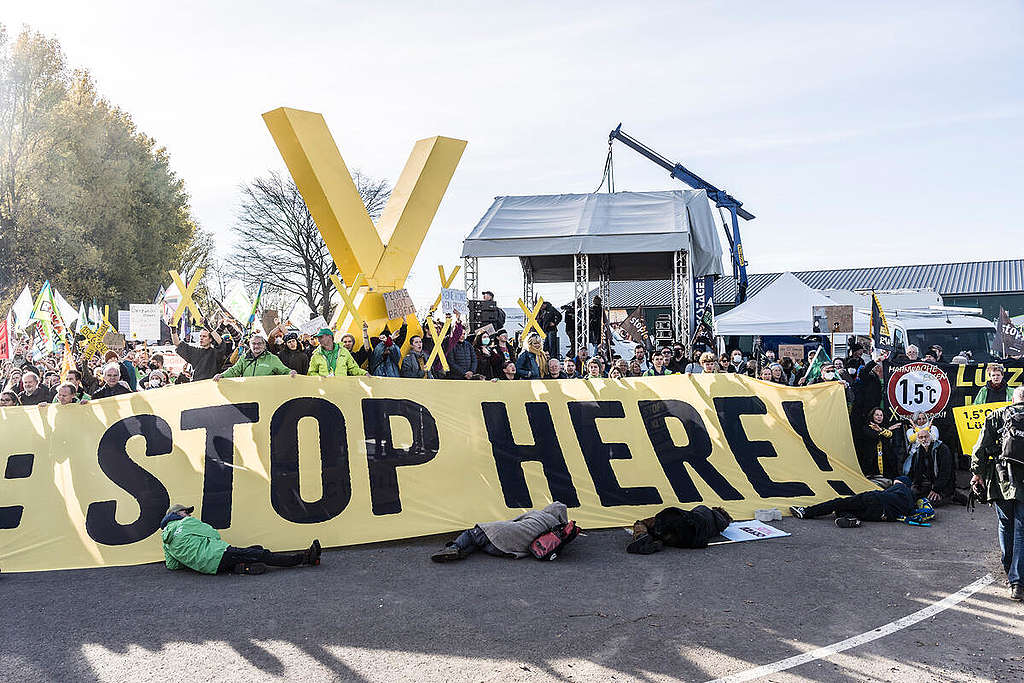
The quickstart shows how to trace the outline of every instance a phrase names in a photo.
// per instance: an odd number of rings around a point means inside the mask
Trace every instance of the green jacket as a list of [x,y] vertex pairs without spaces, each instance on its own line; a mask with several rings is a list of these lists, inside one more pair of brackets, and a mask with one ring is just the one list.
[[278,357],[268,351],[253,359],[247,355],[239,357],[238,361],[221,375],[226,378],[255,376],[286,375],[291,374],[291,369],[285,366]]
[[[338,354],[334,375],[339,376],[352,376],[367,375],[366,371],[361,368],[347,349],[337,344]],[[321,346],[312,355],[307,374],[311,376],[329,376],[330,372],[328,361]]]
[[988,395],[989,393],[989,387],[987,384],[982,387],[976,395],[973,401],[974,405],[982,404],[990,402],[1007,401],[1011,400],[1012,396],[1012,389],[1007,388],[1004,384],[1003,391],[1003,396],[990,399]]
[[230,546],[221,539],[219,533],[209,525],[195,518],[189,516],[169,522],[162,532],[162,540],[166,566],[170,571],[188,567],[198,572],[208,574],[216,574],[224,552]]
[[1007,415],[1011,412],[1024,411],[1024,404],[1018,403],[998,409],[989,414],[985,421],[982,434],[975,446],[971,459],[971,471],[982,478],[986,484],[988,500],[1024,500],[1024,487],[1010,479],[1000,475],[1001,468],[994,466],[1001,453],[1002,430]]

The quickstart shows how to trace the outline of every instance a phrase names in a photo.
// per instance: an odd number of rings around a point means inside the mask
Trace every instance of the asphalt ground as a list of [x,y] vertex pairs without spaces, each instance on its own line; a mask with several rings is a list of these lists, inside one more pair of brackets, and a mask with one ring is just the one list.
[[740,672],[876,629],[942,599],[990,572],[996,580],[962,603],[924,621],[864,645],[769,676],[771,681],[956,680],[1024,680],[1024,604],[1009,601],[997,555],[994,510],[941,509],[933,527],[919,528],[896,523],[867,524],[861,529],[837,529],[831,521],[786,519],[778,523],[791,537],[637,556],[623,552],[629,537],[622,529],[597,531],[578,539],[555,562],[499,559],[481,555],[442,566],[428,559],[446,538],[438,537],[325,551],[321,567],[278,570],[259,576],[210,576],[168,571],[161,565],[0,575],[4,630],[0,645],[0,679],[7,681],[266,681],[270,680],[435,681],[703,681]]

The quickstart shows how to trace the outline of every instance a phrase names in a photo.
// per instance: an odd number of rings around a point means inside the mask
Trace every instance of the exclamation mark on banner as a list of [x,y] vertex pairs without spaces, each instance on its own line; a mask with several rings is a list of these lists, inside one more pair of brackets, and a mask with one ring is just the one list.
[[[802,401],[782,401],[782,407],[789,423],[801,438],[816,466],[823,472],[834,472],[829,460],[828,455],[816,445],[810,436]],[[843,480],[830,480],[826,481],[839,495],[852,495],[855,493]]]

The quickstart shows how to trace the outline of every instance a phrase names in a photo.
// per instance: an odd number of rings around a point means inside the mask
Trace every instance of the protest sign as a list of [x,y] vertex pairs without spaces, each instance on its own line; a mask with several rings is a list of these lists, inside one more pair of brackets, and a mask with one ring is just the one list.
[[854,333],[853,324],[853,305],[838,305],[834,306],[812,306],[812,329],[815,334],[832,334],[839,333],[850,334]]
[[494,385],[488,382],[423,382],[377,377],[261,377],[193,383],[93,401],[83,405],[0,408],[0,460],[25,475],[0,480],[0,564],[5,572],[137,564],[162,560],[160,522],[171,502],[196,506],[195,515],[221,531],[226,542],[242,547],[256,544],[283,550],[306,547],[315,536],[326,546],[340,546],[458,531],[485,520],[507,519],[559,499],[584,529],[618,527],[671,506],[722,506],[735,518],[749,517],[759,508],[803,505],[877,488],[860,474],[850,431],[835,428],[848,420],[844,388],[836,381],[800,388],[763,383],[736,373],[608,380],[518,381]]
[[788,357],[794,360],[804,360],[804,344],[780,344],[778,348],[778,357],[781,361],[781,358]]
[[985,420],[992,411],[1011,404],[1008,402],[998,402],[954,407],[952,411],[963,453],[971,453],[977,441],[981,435]]
[[951,385],[947,375],[938,365],[924,362],[913,362],[895,368],[890,372],[887,383],[887,397],[889,405],[900,415],[908,418],[917,413],[932,415],[938,414],[944,410],[951,397]]
[[130,332],[130,324],[131,318],[130,311],[126,310],[117,310],[117,331],[123,335],[128,336]]
[[124,349],[126,346],[126,339],[125,335],[110,331],[105,334],[102,341],[104,345],[112,349]]
[[326,320],[323,316],[317,316],[299,327],[299,334],[313,336],[321,329],[328,328],[328,324]]
[[416,315],[416,309],[408,290],[403,288],[388,292],[383,293],[384,302],[389,318],[394,319],[404,318],[410,315]]
[[[133,341],[160,341],[160,306],[156,304],[129,304],[129,330],[127,338]],[[118,330],[123,334],[124,330]]]
[[265,309],[261,317],[261,323],[266,334],[269,335],[274,328],[279,324],[279,311],[272,309]]
[[790,534],[763,522],[755,520],[751,521],[732,522],[720,534],[731,542],[738,542],[790,536]]
[[441,291],[441,309],[443,314],[454,314],[458,312],[464,317],[468,318],[469,312],[467,298],[465,290],[443,288]]
[[10,317],[0,322],[0,360],[5,360],[10,358],[12,354],[10,352],[10,336],[9,323]]

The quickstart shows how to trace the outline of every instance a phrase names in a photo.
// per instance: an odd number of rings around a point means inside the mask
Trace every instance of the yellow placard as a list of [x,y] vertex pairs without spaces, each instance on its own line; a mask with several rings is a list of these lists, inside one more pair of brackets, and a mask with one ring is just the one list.
[[953,407],[952,410],[963,453],[968,454],[973,452],[974,447],[981,435],[985,420],[990,413],[999,408],[1010,405],[1010,402],[995,402],[982,404]]
[[418,380],[366,377],[263,377],[192,383],[94,401],[83,405],[0,408],[0,564],[5,572],[137,564],[162,560],[160,523],[170,502],[196,506],[195,516],[216,527],[229,544],[286,550],[304,548],[315,538],[330,547],[459,531],[480,522],[507,519],[557,498],[584,529],[623,526],[669,506],[722,505],[737,519],[750,518],[756,509],[806,504],[874,488],[859,472],[849,429],[843,388],[834,382],[799,388],[770,384],[732,373],[610,380],[517,381],[505,382]]

